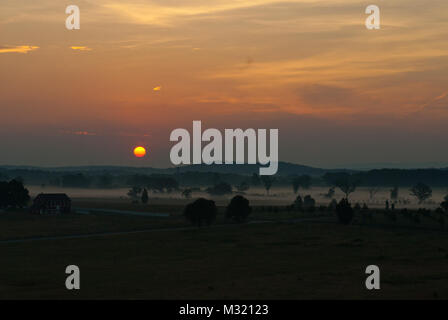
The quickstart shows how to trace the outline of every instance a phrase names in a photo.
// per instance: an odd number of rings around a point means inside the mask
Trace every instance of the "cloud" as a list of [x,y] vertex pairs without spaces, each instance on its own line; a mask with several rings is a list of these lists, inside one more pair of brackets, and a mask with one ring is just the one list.
[[71,131],[63,130],[65,131],[61,131],[61,133],[66,134],[72,135],[85,136],[96,136],[97,134],[93,132],[85,131]]
[[444,110],[448,109],[448,92],[445,92],[434,98],[421,106],[421,110],[432,108],[430,109],[440,109]]
[[92,49],[88,47],[84,46],[72,46],[71,48],[72,50],[83,51],[91,51]]
[[23,53],[25,54],[31,51],[34,51],[40,48],[37,46],[0,46],[0,53]]

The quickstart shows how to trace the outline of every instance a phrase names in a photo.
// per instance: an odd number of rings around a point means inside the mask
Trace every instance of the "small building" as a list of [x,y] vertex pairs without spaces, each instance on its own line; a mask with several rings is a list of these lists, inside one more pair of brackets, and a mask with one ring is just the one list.
[[40,193],[42,194],[37,195],[33,202],[33,204],[31,207],[31,212],[35,214],[53,214],[70,213],[71,209],[71,199],[67,195],[63,193],[53,194],[46,194]]

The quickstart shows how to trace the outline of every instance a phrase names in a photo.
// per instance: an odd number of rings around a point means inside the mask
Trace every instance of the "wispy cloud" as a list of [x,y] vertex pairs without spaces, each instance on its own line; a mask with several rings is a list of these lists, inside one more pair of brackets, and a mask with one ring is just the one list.
[[92,49],[88,47],[84,46],[71,46],[72,51],[73,50],[80,51],[91,51]]
[[442,105],[445,109],[446,108],[448,107],[448,102],[446,98],[448,97],[448,92],[446,92],[432,99],[426,103],[421,106],[421,109],[425,109],[429,108],[438,107],[440,108]]
[[31,51],[34,51],[40,48],[37,46],[0,46],[0,53],[23,53],[25,54]]
[[73,131],[63,130],[65,131],[61,131],[61,133],[70,135],[85,136],[95,136],[98,135],[94,132],[86,131],[80,130],[82,131]]

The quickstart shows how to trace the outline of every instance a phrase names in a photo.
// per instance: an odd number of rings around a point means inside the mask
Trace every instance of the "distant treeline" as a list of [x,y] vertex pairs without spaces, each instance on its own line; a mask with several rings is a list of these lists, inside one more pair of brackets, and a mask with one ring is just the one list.
[[[423,182],[433,187],[448,187],[448,170],[444,169],[377,169],[363,172],[359,172],[351,174],[351,179],[354,181],[358,181],[358,186],[384,186],[391,187],[395,186],[402,187],[407,187],[412,186],[420,182]],[[345,174],[341,173],[328,173],[323,176],[323,180],[327,182],[337,180],[337,177]]]
[[[160,189],[173,190],[183,186],[212,186],[221,182],[225,182],[234,186],[245,184],[252,186],[263,186],[260,177],[255,174],[249,175],[227,173],[205,172],[180,172],[169,174],[136,174],[118,170],[78,171],[54,171],[42,169],[16,169],[0,168],[0,181],[15,179],[23,182],[28,185],[42,185],[81,188],[113,188],[134,186],[139,185],[148,186],[156,190]],[[310,176],[310,186],[330,186],[342,176],[350,176],[351,180],[356,181],[358,186],[410,187],[420,182],[427,184],[433,187],[448,187],[448,170],[444,169],[377,169],[369,171],[361,171],[352,173],[334,172],[328,172],[320,176]],[[290,187],[293,182],[299,175],[290,175],[286,176],[278,175],[273,177],[273,187]]]

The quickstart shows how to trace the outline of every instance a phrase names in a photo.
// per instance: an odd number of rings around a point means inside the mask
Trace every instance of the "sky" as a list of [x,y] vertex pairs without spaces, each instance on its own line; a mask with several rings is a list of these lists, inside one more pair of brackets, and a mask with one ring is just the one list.
[[[117,165],[169,167],[170,132],[178,127],[192,130],[192,120],[201,120],[203,128],[279,128],[279,160],[319,167],[357,166],[388,163],[400,166],[437,164],[448,165],[448,0],[327,0],[115,0],[81,0],[59,1],[0,0],[0,165],[68,166],[73,165]],[[381,30],[367,30],[365,8],[373,3],[381,9]],[[67,30],[65,8],[70,5],[78,5],[81,13],[81,30]],[[143,158],[134,157],[131,150],[138,145],[146,147],[149,153]]]

